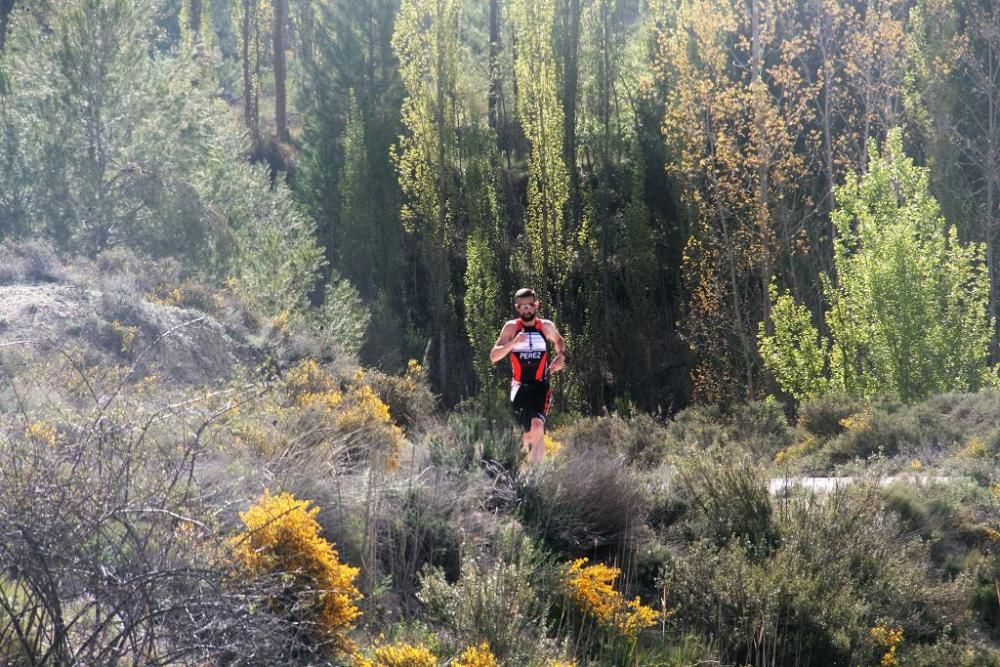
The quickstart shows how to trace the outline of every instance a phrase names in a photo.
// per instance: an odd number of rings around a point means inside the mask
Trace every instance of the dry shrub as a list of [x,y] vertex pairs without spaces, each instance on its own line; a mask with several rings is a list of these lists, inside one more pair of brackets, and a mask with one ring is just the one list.
[[710,634],[718,640],[721,661],[742,664],[876,664],[887,648],[873,644],[869,630],[876,626],[900,628],[909,643],[932,643],[950,637],[969,622],[967,603],[972,579],[965,575],[946,580],[929,566],[928,547],[918,538],[904,534],[891,515],[880,507],[878,485],[867,482],[822,496],[806,495],[787,498],[774,519],[782,540],[766,555],[747,549],[748,542],[737,538],[720,547],[714,539],[695,536],[684,551],[675,553],[663,568],[663,587],[675,613],[673,623],[678,630]]
[[679,470],[677,487],[682,505],[691,509],[687,516],[686,531],[691,534],[707,537],[721,547],[734,539],[746,544],[748,549],[759,556],[768,554],[778,541],[778,534],[774,522],[773,509],[766,479],[750,454],[732,449],[714,449],[686,462]]
[[65,279],[66,269],[64,262],[50,242],[42,240],[20,241],[7,240],[0,245],[0,285],[22,283],[36,283],[59,282]]
[[454,651],[478,642],[486,642],[497,659],[503,664],[528,664],[550,651],[545,641],[545,625],[550,606],[545,589],[549,566],[547,559],[530,539],[517,530],[503,530],[494,552],[482,550],[462,561],[461,577],[451,583],[441,568],[426,568],[420,576],[421,589],[417,596],[425,607],[426,617],[440,627],[439,637]]
[[602,451],[624,456],[628,462],[645,467],[654,467],[663,461],[670,451],[670,442],[665,429],[653,416],[643,413],[627,417],[611,415],[579,420],[559,431],[558,440],[570,451],[594,450],[598,452]]
[[528,471],[520,479],[523,517],[548,547],[569,556],[592,555],[596,553],[626,554],[636,547],[638,537],[645,524],[648,500],[638,479],[622,458],[595,452],[584,452],[546,468]]
[[833,437],[843,432],[845,428],[843,422],[846,418],[860,410],[863,406],[862,401],[847,395],[831,394],[826,396],[800,404],[798,411],[798,425],[808,433],[818,437]]
[[386,403],[395,422],[408,431],[422,428],[432,416],[436,405],[436,399],[429,386],[426,371],[416,360],[410,360],[403,375],[399,376],[387,374],[377,370],[369,370],[365,372],[365,380],[373,389],[382,401]]
[[260,613],[262,602],[270,596],[273,581],[251,583],[231,576],[210,516],[213,510],[202,503],[208,492],[194,480],[195,462],[204,453],[203,429],[216,407],[206,399],[192,399],[173,406],[145,388],[132,394],[113,374],[76,374],[83,389],[76,397],[60,367],[49,387],[38,387],[38,379],[5,378],[17,389],[14,410],[21,416],[0,422],[0,609],[0,648],[5,664],[21,660],[27,664],[127,664],[160,665],[214,661],[233,662],[256,660],[277,664],[289,628],[271,615]]

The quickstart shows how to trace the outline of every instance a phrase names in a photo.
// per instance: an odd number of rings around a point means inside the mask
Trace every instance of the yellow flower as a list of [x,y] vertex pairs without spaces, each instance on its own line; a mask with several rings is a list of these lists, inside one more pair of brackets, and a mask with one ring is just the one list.
[[554,456],[561,452],[563,446],[562,442],[553,438],[547,433],[544,436],[545,451],[548,456]]
[[51,447],[55,445],[57,437],[57,430],[54,425],[47,422],[30,422],[25,429],[25,435],[30,439],[39,443],[45,444]]
[[899,645],[903,639],[903,632],[901,628],[892,628],[881,625],[878,625],[870,629],[870,635],[875,642],[886,646],[887,650],[881,659],[880,664],[884,667],[890,667],[898,664],[896,656],[896,652]]
[[569,564],[564,575],[564,582],[569,598],[580,611],[595,618],[599,624],[625,637],[634,638],[641,629],[655,624],[658,615],[656,611],[640,602],[638,597],[628,602],[622,594],[613,588],[612,583],[620,574],[620,569],[600,564],[586,565],[588,559],[580,558]]
[[423,646],[399,642],[394,644],[377,646],[373,651],[373,659],[360,656],[355,657],[355,667],[435,667],[438,663],[429,649]]
[[985,442],[979,437],[973,436],[968,441],[963,451],[964,455],[969,458],[982,458],[987,453],[987,447]]
[[343,408],[336,415],[335,422],[339,430],[346,434],[362,433],[375,443],[371,453],[384,463],[389,470],[394,470],[398,465],[404,438],[403,430],[393,422],[388,407],[368,384],[358,383],[348,393],[345,397]]
[[495,657],[490,650],[488,643],[484,642],[477,646],[471,646],[453,663],[454,667],[498,667],[498,663]]
[[871,423],[872,417],[871,407],[867,407],[860,412],[851,415],[840,420],[840,425],[849,431],[855,432],[864,431],[868,428]]
[[271,325],[274,330],[284,336],[287,336],[290,332],[290,324],[291,314],[289,310],[284,310],[271,320]]
[[331,641],[337,648],[347,651],[354,645],[345,635],[361,612],[354,603],[362,597],[353,582],[360,570],[341,563],[335,546],[319,535],[320,527],[315,518],[319,511],[318,507],[310,508],[310,502],[297,500],[289,492],[273,496],[266,490],[258,502],[240,516],[247,530],[229,540],[237,564],[252,575],[278,574],[287,578],[296,594],[296,600],[275,599],[273,603],[277,608],[286,609],[287,613],[316,624],[316,632],[321,640]]
[[130,326],[124,325],[117,320],[112,322],[112,330],[118,335],[120,342],[121,352],[126,353],[130,350],[139,330],[137,326]]

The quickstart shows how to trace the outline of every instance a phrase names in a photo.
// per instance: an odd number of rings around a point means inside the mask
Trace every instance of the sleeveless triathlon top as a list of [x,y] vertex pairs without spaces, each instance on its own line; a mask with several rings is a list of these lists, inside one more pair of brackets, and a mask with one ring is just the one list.
[[523,343],[514,345],[510,354],[513,374],[512,383],[515,387],[524,384],[543,382],[548,380],[548,368],[549,362],[547,341],[542,332],[540,318],[536,318],[534,325],[525,325],[521,319],[516,320],[515,336],[522,332],[527,334],[527,340]]

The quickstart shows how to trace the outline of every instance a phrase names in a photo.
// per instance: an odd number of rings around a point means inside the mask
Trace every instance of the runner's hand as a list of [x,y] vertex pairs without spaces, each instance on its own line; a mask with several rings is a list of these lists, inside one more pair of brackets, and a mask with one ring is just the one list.
[[510,344],[511,350],[515,346],[519,344],[524,344],[528,342],[528,334],[524,332],[519,332],[515,337]]
[[565,356],[560,355],[550,364],[549,371],[554,373],[562,370],[565,366]]

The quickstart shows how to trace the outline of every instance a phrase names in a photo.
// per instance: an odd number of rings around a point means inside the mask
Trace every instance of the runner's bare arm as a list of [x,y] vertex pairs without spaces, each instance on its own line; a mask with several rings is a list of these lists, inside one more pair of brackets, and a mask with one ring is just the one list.
[[543,322],[543,331],[547,339],[552,342],[556,349],[556,354],[553,358],[550,367],[550,372],[557,372],[565,367],[566,356],[565,358],[566,350],[565,341],[556,328],[553,322],[547,320]]
[[508,355],[513,347],[515,340],[514,331],[515,333],[515,326],[513,322],[507,322],[503,327],[494,346],[491,350],[489,356],[491,363],[496,363]]

